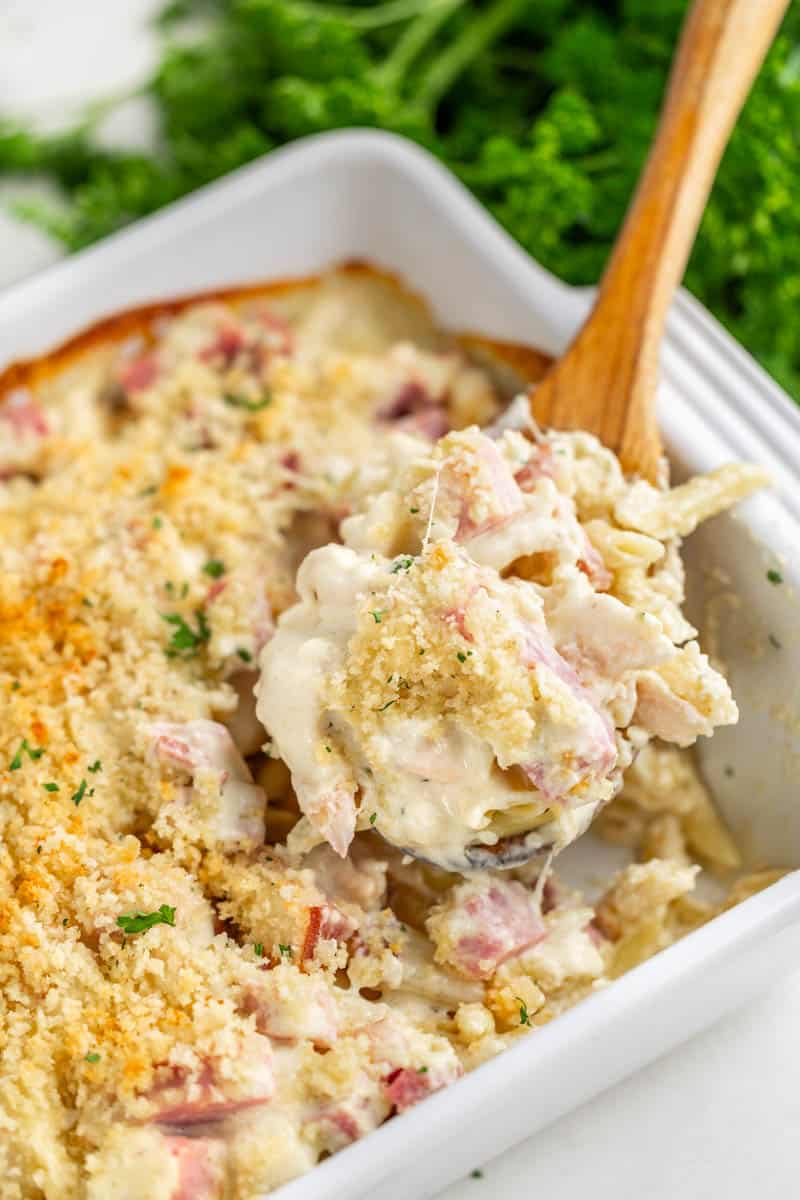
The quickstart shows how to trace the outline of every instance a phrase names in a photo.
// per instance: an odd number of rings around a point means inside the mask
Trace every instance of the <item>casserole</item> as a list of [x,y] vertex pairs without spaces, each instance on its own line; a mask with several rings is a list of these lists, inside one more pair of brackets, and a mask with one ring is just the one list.
[[[15,358],[42,350],[109,310],[183,289],[215,286],[248,278],[303,273],[344,257],[366,256],[399,270],[432,298],[444,324],[529,340],[557,350],[581,315],[583,301],[529,263],[432,162],[393,139],[375,135],[339,135],[284,152],[7,295],[0,304],[4,356]],[[426,1194],[695,1030],[780,968],[775,947],[797,937],[790,925],[798,910],[797,881],[791,876],[695,934],[451,1090],[385,1128],[288,1188],[286,1195],[343,1195],[383,1195]],[[749,503],[743,520],[719,519],[699,550],[704,565],[715,567],[714,591],[726,570],[744,601],[739,610],[716,602],[714,623],[743,712],[741,728],[768,746],[769,777],[739,735],[726,747],[711,742],[707,767],[730,822],[740,837],[752,826],[746,847],[753,864],[793,865],[790,780],[793,771],[791,562],[796,562],[797,531],[779,502],[769,496]],[[709,385],[705,376],[697,407],[665,389],[664,433],[678,470],[704,470],[740,453],[790,475],[791,449],[773,450],[797,429],[797,415],[771,395],[765,433],[749,435],[746,404],[726,418],[727,437],[716,436],[706,423]],[[785,557],[781,590],[764,583],[770,564]],[[764,649],[770,632],[784,649],[777,668]],[[503,1120],[486,1122],[485,1112],[496,1101]],[[754,789],[763,800],[755,823],[750,809]],[[502,1109],[502,1096],[514,1095],[513,1113]],[[437,1145],[437,1161],[425,1159],[423,1150]],[[385,1179],[402,1165],[402,1178]],[[745,611],[746,627],[732,617]],[[741,786],[740,804],[730,792]]]

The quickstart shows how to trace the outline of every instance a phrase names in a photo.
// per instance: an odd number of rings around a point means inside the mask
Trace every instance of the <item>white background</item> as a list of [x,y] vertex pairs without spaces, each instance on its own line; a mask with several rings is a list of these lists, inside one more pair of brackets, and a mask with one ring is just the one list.
[[[587,1200],[764,1200],[792,1200],[800,1195],[800,1180],[792,1151],[800,1128],[800,974],[794,973],[788,983],[586,1105],[502,1157],[484,1165],[482,1178],[464,1180],[443,1194],[442,1200],[480,1200],[501,1195],[506,1200]],[[52,126],[95,96],[126,90],[145,78],[157,55],[157,42],[146,22],[161,0],[0,0],[0,115],[19,112]],[[0,286],[53,262],[60,251],[38,232],[22,227],[0,210]],[[143,104],[134,101],[115,116],[106,129],[107,138],[145,144],[152,135],[152,116]],[[0,184],[0,208],[18,189]]]

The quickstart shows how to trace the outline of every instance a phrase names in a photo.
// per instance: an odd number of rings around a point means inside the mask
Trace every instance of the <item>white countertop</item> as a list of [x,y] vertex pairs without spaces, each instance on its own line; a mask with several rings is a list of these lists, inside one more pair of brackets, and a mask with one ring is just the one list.
[[[772,1200],[790,1200],[800,1193],[791,1147],[800,1125],[800,971],[788,982],[499,1158],[484,1165],[482,1177],[466,1179],[443,1193],[442,1200],[472,1200],[500,1196],[507,1200],[587,1200]],[[93,96],[123,89],[146,77],[156,46],[146,21],[160,6],[160,0],[114,0],[112,21],[107,0],[2,0],[0,7],[0,113],[15,109],[50,123]],[[0,287],[54,261],[60,251],[38,232],[20,226],[0,210]],[[147,113],[135,105],[115,119],[113,136],[140,143],[148,136]],[[9,187],[0,187],[0,205],[9,195]]]

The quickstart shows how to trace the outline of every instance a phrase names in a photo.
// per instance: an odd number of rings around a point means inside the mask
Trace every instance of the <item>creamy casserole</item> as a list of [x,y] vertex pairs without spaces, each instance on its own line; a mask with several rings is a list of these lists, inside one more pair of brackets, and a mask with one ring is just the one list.
[[[318,281],[165,307],[114,321],[48,360],[10,370],[0,381],[0,1195],[5,1200],[243,1200],[273,1189],[449,1083],[715,914],[692,894],[700,865],[732,873],[739,859],[684,746],[736,713],[724,680],[700,654],[683,614],[679,540],[694,524],[749,491],[759,477],[738,467],[667,493],[623,481],[613,457],[583,436],[532,438],[495,424],[507,398],[489,373],[390,280],[353,268]],[[517,826],[523,814],[547,846],[568,841],[595,813],[600,833],[631,848],[633,861],[589,902],[536,861],[504,871],[452,872],[410,860],[388,843],[460,851],[475,833],[485,847]],[[725,902],[731,904],[770,878],[737,881]],[[572,734],[565,746],[551,717],[557,703]],[[517,353],[514,361],[535,374],[542,360]]]

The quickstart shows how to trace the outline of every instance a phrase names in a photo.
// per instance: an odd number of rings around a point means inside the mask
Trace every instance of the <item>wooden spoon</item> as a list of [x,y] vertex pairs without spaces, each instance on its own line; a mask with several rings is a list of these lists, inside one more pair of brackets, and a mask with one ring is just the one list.
[[625,471],[657,482],[662,453],[654,406],[658,371],[658,357],[669,305],[683,274],[719,163],[729,135],[790,0],[695,0],[683,29],[653,145],[603,278],[594,308],[571,345],[532,394],[532,408],[538,423],[558,429],[587,429],[618,454]]

